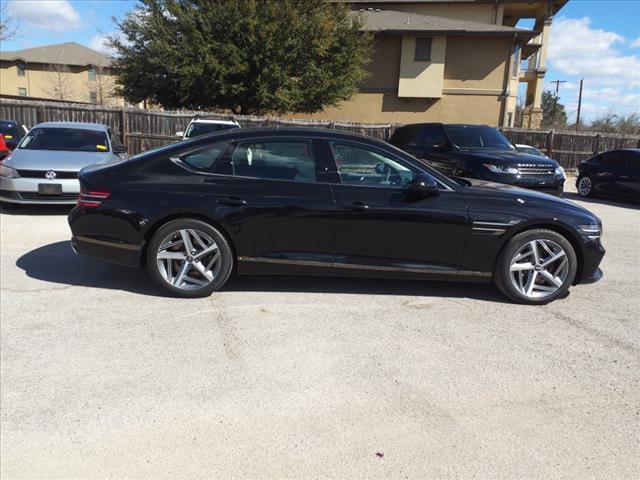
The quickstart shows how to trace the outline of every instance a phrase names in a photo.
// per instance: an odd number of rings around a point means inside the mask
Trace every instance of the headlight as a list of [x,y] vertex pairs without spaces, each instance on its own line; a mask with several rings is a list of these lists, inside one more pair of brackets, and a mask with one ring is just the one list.
[[518,169],[517,168],[499,165],[487,164],[483,164],[483,166],[489,170],[494,173],[509,174],[517,175],[520,173]]
[[10,178],[19,178],[19,176],[18,172],[14,169],[3,164],[4,165],[0,165],[0,175],[1,177]]
[[561,176],[564,178],[566,178],[566,174],[564,168],[560,166],[558,166],[555,170],[555,175],[560,176]]
[[591,239],[595,239],[602,236],[602,229],[600,225],[596,223],[594,223],[587,225],[579,225],[578,228],[586,235]]

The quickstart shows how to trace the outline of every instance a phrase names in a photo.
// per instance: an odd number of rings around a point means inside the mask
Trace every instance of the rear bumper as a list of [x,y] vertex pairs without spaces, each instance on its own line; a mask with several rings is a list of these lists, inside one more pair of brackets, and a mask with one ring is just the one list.
[[74,252],[79,255],[88,256],[109,262],[136,268],[141,268],[141,257],[142,247],[140,246],[81,236],[73,236],[71,240],[71,246]]

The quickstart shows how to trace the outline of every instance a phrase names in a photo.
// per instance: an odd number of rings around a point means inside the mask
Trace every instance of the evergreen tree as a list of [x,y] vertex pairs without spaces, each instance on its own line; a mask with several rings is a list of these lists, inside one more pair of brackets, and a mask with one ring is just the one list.
[[115,66],[122,95],[133,103],[149,100],[169,109],[227,109],[237,114],[255,114],[297,112],[312,113],[351,97],[365,76],[371,48],[371,36],[360,31],[360,21],[350,13],[346,5],[330,3],[326,0],[142,0],[141,5],[126,15],[118,24],[121,32],[110,37],[110,45],[118,52]]
[[[567,116],[564,105],[559,102],[556,103],[555,95],[551,91],[545,90],[542,95],[542,102],[543,118],[541,124],[541,128],[557,128],[564,129],[567,125]],[[555,106],[555,117],[554,114],[554,104]]]

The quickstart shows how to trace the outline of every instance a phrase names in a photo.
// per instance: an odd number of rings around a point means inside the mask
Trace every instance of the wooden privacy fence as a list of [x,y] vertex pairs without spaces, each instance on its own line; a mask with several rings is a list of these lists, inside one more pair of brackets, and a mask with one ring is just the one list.
[[640,148],[640,136],[624,135],[605,133],[559,131],[549,130],[503,129],[503,133],[515,144],[527,144],[535,147],[546,153],[550,157],[556,160],[566,169],[573,169],[581,162],[601,152],[605,151],[629,148]]
[[[132,108],[121,108],[92,105],[83,105],[8,99],[3,98],[0,102],[0,119],[9,119],[23,123],[29,127],[47,121],[93,122],[108,125],[128,149],[131,155],[169,143],[177,141],[175,133],[184,130],[191,119],[197,114],[223,119],[234,119],[243,127],[300,127],[327,128],[353,132],[384,140],[388,140],[398,124],[366,124],[305,120],[289,120],[271,117],[241,116],[232,116],[218,113],[148,110]],[[512,142],[531,145],[545,152],[548,156],[557,160],[567,169],[573,169],[582,161],[602,151],[624,148],[640,148],[640,136],[541,130],[511,129],[503,129],[504,133]]]

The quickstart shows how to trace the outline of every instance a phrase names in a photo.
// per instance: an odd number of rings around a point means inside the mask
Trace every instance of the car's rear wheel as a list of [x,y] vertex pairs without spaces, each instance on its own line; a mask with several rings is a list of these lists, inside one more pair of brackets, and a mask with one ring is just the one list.
[[594,195],[594,190],[593,181],[591,177],[585,174],[580,176],[577,180],[576,184],[579,195],[583,197],[590,197]]
[[542,229],[535,229],[523,232],[511,238],[505,247],[498,260],[494,274],[495,283],[504,294],[516,302],[533,305],[546,304],[564,295],[574,280],[577,269],[577,259],[576,254],[571,244],[565,237],[554,231]]
[[193,219],[176,219],[163,226],[154,234],[147,250],[147,267],[154,282],[164,291],[174,296],[193,298],[207,296],[219,289],[226,283],[233,269],[233,253],[225,237],[217,229],[205,222]]

